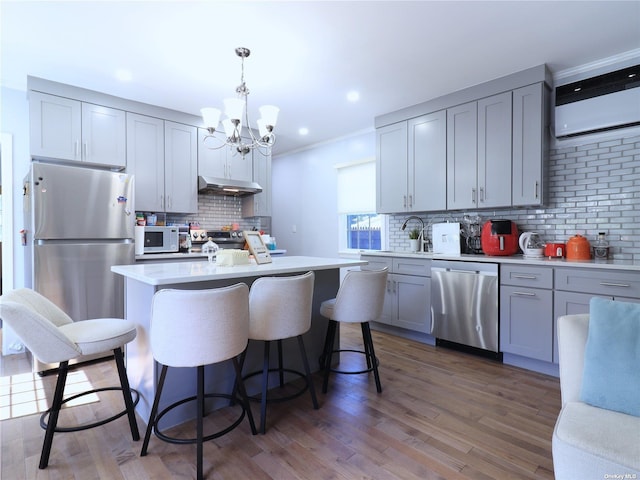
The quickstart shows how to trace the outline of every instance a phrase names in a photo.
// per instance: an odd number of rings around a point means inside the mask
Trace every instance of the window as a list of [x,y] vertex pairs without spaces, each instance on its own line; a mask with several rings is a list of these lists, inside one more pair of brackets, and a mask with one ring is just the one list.
[[366,249],[378,250],[382,249],[384,227],[385,221],[384,216],[375,213],[375,158],[368,158],[363,160],[337,166],[338,180],[338,208],[340,227],[340,250],[357,250]]
[[347,249],[360,249],[381,250],[381,220],[380,215],[373,213],[366,213],[362,214],[346,214],[347,234]]

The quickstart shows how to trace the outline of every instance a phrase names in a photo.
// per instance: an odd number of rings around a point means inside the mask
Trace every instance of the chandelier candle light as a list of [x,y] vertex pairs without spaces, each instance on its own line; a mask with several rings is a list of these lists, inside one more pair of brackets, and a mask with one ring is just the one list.
[[[226,119],[222,121],[226,137],[226,141],[219,145],[212,144],[211,139],[216,139],[213,135],[220,122],[221,110],[214,108],[205,108],[201,109],[205,126],[209,134],[205,136],[203,142],[206,147],[212,149],[217,149],[227,146],[244,156],[254,148],[264,155],[268,155],[275,141],[273,130],[276,124],[279,110],[276,106],[266,105],[259,108],[261,117],[257,123],[260,138],[256,138],[250,126],[247,109],[247,97],[250,92],[246,85],[244,78],[244,59],[250,55],[250,49],[242,47],[234,49],[236,53],[241,59],[241,84],[236,88],[237,98],[224,99]],[[250,138],[242,139],[241,134],[243,124],[247,128]]]

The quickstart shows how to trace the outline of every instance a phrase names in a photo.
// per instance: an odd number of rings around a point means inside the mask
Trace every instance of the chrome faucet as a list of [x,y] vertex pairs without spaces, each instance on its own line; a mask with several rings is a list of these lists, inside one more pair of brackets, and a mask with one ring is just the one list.
[[405,230],[409,221],[413,219],[419,221],[421,225],[420,233],[418,238],[420,247],[419,251],[423,252],[425,251],[424,246],[425,241],[424,236],[424,232],[425,226],[424,222],[419,216],[411,216],[407,217],[401,227],[401,231]]

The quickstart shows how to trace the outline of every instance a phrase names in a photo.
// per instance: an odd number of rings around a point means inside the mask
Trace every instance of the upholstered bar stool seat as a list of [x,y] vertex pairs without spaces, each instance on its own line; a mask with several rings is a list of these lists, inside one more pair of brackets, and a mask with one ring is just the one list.
[[[315,275],[312,271],[302,275],[279,277],[260,277],[252,284],[250,292],[250,318],[249,341],[263,341],[263,367],[261,371],[256,371],[245,375],[245,379],[262,373],[261,395],[251,398],[261,402],[261,413],[260,430],[264,435],[266,428],[266,408],[268,403],[288,401],[301,395],[309,389],[314,410],[319,408],[302,335],[310,329]],[[284,388],[285,372],[304,379],[304,386],[290,394],[278,396],[269,392],[269,373],[278,373],[280,387]],[[304,372],[283,366],[282,340],[296,337]],[[270,343],[276,340],[278,351],[278,367],[270,367]]]
[[[136,328],[133,322],[116,318],[103,318],[75,322],[64,312],[45,297],[30,289],[19,289],[7,293],[0,297],[0,316],[15,332],[25,345],[38,360],[45,363],[59,363],[57,382],[51,408],[41,416],[40,424],[46,431],[39,466],[40,470],[47,467],[51,450],[54,433],[80,431],[105,424],[127,414],[129,421],[133,440],[140,440],[134,410],[139,398],[137,391],[130,389],[125,369],[122,348],[136,337]],[[64,391],[68,370],[68,362],[82,355],[89,355],[113,351],[120,381],[120,387],[106,387],[83,392],[64,399]],[[72,426],[58,426],[58,418],[62,405],[79,397],[108,390],[122,390],[125,407],[122,411],[108,418],[87,424]],[[135,402],[132,396],[132,391],[135,395]]]
[[[320,310],[321,315],[329,319],[323,354],[320,360],[320,364],[324,371],[323,386],[323,393],[327,392],[329,376],[331,372],[342,374],[360,374],[373,372],[378,394],[382,391],[378,368],[379,361],[375,354],[369,322],[378,319],[382,313],[388,270],[386,268],[378,271],[349,271],[340,286],[336,297],[322,302]],[[362,331],[364,350],[334,348],[335,339],[338,322],[353,323],[360,323]],[[346,371],[331,367],[333,353],[352,352],[365,355],[367,368],[361,370],[353,371]]]
[[[197,445],[197,479],[203,479],[203,443],[226,434],[238,426],[247,415],[252,433],[256,433],[255,425],[242,379],[238,357],[246,348],[248,342],[249,320],[248,287],[244,284],[237,284],[232,286],[205,290],[181,290],[167,289],[156,292],[152,302],[150,333],[150,344],[154,359],[162,366],[142,448],[141,456],[146,456],[152,430],[160,440],[172,443]],[[159,405],[167,373],[169,367],[197,367],[196,395],[176,401],[159,412]],[[206,398],[223,398],[234,403],[236,388],[240,395],[240,414],[226,427],[208,435],[204,434],[203,420]],[[159,424],[162,418],[174,408],[195,400],[196,434],[195,438],[179,438],[169,436],[160,429]],[[205,393],[205,383],[204,366],[232,360],[235,374],[235,387],[232,393]]]

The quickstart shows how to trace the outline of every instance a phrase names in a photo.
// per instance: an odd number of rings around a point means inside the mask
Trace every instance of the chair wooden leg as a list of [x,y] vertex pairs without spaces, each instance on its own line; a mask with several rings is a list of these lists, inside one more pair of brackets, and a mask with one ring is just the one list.
[[124,363],[123,353],[121,348],[114,349],[114,356],[117,367],[127,413],[133,440],[138,442],[140,436],[136,419],[133,401]]
[[266,428],[266,418],[267,396],[268,389],[269,367],[270,345],[270,341],[264,341],[263,368],[262,388],[261,399],[261,408],[260,429],[260,433],[265,434]]
[[68,370],[68,361],[59,363],[58,376],[51,409],[50,410],[49,417],[39,464],[39,469],[44,469],[48,466],[48,462],[52,446],[53,437],[56,429],[59,413],[61,408]]
[[163,365],[156,389],[156,393],[149,418],[145,435],[141,452],[140,456],[146,456],[149,442],[152,431],[155,425],[159,404],[160,399],[165,380],[168,367],[165,365]]
[[316,395],[315,389],[305,348],[303,340],[302,335],[298,335],[297,337],[300,351],[305,371],[307,384],[311,396],[314,409],[318,409],[319,407]]
[[197,441],[196,439],[197,447],[197,480],[201,480],[204,478],[203,473],[203,423],[204,401],[204,366],[197,366],[197,416],[196,433]]
[[369,322],[363,322],[362,325],[363,336],[363,340],[365,344],[365,349],[368,353],[366,358],[368,359],[367,364],[371,366],[373,369],[377,392],[381,393],[382,389],[381,384],[378,368],[378,362],[376,357],[371,334]]
[[337,326],[337,322],[331,319],[328,324],[327,331],[327,336],[325,342],[325,351],[323,355],[324,367],[324,375],[322,391],[324,393],[326,393],[328,388],[328,383],[332,360],[332,356],[334,348],[335,336]]

